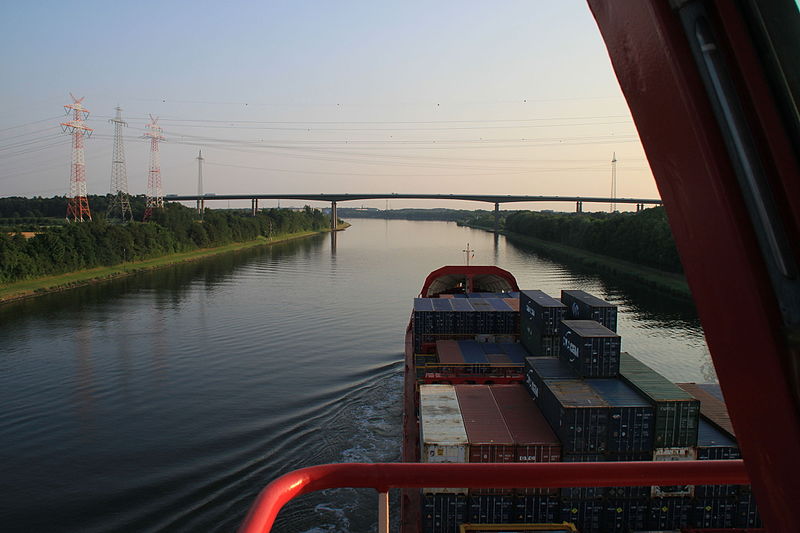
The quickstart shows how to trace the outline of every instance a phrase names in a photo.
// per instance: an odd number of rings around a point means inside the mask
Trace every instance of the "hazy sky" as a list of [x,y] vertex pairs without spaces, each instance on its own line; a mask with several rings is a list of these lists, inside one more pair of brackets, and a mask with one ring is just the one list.
[[[69,182],[70,138],[58,127],[71,92],[84,97],[94,135],[86,143],[87,188],[91,195],[109,192],[114,106],[120,105],[130,126],[124,130],[129,192],[144,193],[150,145],[141,138],[149,113],[159,116],[167,141],[160,146],[164,193],[196,193],[198,148],[203,149],[205,191],[214,193],[417,192],[609,196],[612,152],[617,156],[618,197],[658,197],[658,193],[597,28],[586,3],[580,0],[497,2],[202,2],[106,2],[4,2],[0,10],[0,90],[5,106],[0,118],[0,196],[67,194]],[[431,201],[390,203],[390,207],[436,207]],[[458,208],[488,207],[484,204],[449,202],[440,206]],[[384,200],[363,203],[383,208]],[[573,209],[565,204],[536,206]]]

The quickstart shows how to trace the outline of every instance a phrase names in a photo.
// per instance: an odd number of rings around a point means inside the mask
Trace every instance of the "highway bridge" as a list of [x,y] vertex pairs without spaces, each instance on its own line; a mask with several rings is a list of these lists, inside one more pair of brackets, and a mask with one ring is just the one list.
[[498,229],[499,211],[500,204],[518,202],[558,202],[575,203],[577,212],[582,212],[584,203],[629,204],[635,204],[637,211],[643,209],[645,205],[661,205],[662,201],[658,199],[626,198],[594,197],[564,196],[504,195],[454,194],[367,193],[330,193],[308,194],[227,194],[219,195],[208,193],[203,195],[182,195],[170,194],[165,197],[165,201],[196,201],[198,210],[203,211],[206,201],[251,200],[251,208],[254,215],[258,211],[258,200],[291,200],[331,202],[331,217],[334,227],[337,215],[337,203],[348,201],[360,201],[374,199],[416,199],[473,201],[494,204],[495,220],[495,229]]

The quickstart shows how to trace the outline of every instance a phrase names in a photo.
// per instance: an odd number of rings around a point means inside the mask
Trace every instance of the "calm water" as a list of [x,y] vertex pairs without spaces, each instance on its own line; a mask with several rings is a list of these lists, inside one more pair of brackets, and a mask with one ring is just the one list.
[[[538,257],[490,234],[441,222],[355,220],[352,227],[338,236],[336,246],[327,235],[226,256],[0,307],[0,529],[7,531],[233,531],[257,493],[271,479],[293,468],[329,462],[399,460],[403,335],[413,299],[429,271],[446,264],[463,264],[466,242],[475,250],[474,264],[498,264],[515,274],[522,288],[540,288],[556,296],[561,288],[581,288],[619,304],[623,346],[674,380],[714,381],[714,375],[700,326],[692,306]],[[375,497],[370,491],[340,490],[306,496],[282,515],[280,531],[368,531],[375,528]]]

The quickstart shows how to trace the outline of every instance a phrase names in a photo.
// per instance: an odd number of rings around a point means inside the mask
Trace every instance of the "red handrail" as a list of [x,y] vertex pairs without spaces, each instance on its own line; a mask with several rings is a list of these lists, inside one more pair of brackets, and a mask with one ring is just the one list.
[[748,484],[749,480],[742,460],[722,460],[718,461],[632,462],[564,463],[508,463],[504,464],[454,463],[449,464],[413,463],[353,463],[320,465],[297,470],[284,475],[273,481],[262,490],[241,527],[239,533],[265,533],[270,531],[278,513],[285,504],[296,496],[323,489],[350,487],[357,488],[373,488],[379,492],[385,492],[392,488],[458,487],[490,488],[639,486],[647,485],[716,484]]

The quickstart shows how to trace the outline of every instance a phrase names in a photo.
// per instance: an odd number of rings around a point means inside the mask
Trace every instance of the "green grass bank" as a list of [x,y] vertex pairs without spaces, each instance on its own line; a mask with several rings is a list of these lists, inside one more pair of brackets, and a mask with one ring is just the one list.
[[[0,285],[0,304],[22,299],[65,290],[85,285],[112,280],[139,272],[167,267],[179,263],[198,260],[220,254],[233,252],[257,246],[270,245],[328,232],[329,230],[307,231],[277,235],[269,238],[261,237],[243,242],[232,243],[217,247],[196,249],[191,251],[171,254],[139,261],[122,263],[115,265],[81,270],[63,274],[26,280]],[[335,231],[342,231],[350,224],[342,224]]]

